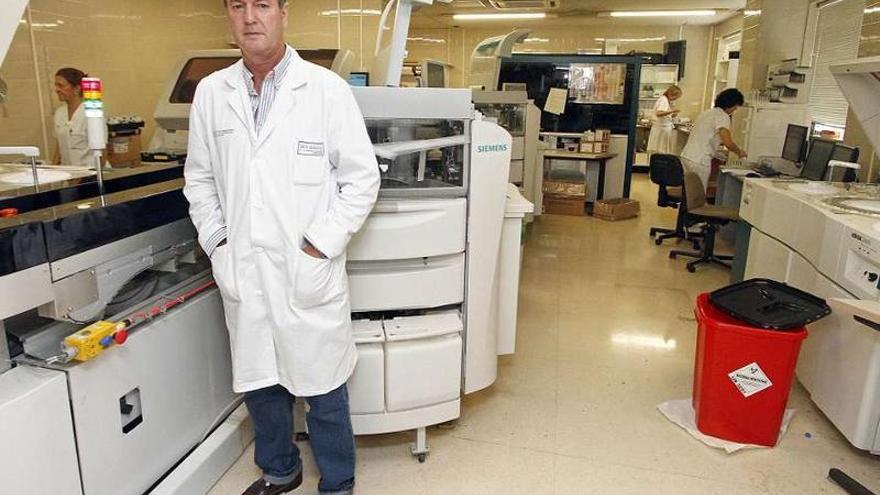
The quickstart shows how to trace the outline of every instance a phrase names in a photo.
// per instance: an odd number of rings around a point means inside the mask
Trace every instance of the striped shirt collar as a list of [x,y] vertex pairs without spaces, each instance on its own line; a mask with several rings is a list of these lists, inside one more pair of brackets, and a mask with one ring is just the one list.
[[252,72],[242,62],[242,74],[251,104],[256,132],[258,136],[267,120],[270,110],[274,103],[276,95],[284,80],[294,59],[294,51],[288,44],[283,58],[266,76],[262,83],[259,94],[257,91],[254,84]]
[[[276,90],[282,84],[293,60],[294,51],[289,45],[285,45],[286,47],[285,54],[281,61],[268,73],[264,83],[271,80]],[[243,74],[249,94],[253,96],[257,94],[253,79],[253,73],[247,68],[246,64],[242,63]]]

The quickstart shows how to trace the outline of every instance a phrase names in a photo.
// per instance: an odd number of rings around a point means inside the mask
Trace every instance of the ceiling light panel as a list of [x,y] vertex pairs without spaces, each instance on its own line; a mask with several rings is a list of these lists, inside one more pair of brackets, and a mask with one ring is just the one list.
[[482,3],[486,6],[501,10],[518,9],[518,10],[529,9],[555,9],[558,5],[558,0],[483,0]]
[[487,13],[483,14],[453,14],[453,20],[518,20],[539,19],[543,19],[548,16],[544,13]]
[[714,16],[718,13],[714,10],[658,10],[654,11],[614,11],[607,13],[611,17],[705,17]]

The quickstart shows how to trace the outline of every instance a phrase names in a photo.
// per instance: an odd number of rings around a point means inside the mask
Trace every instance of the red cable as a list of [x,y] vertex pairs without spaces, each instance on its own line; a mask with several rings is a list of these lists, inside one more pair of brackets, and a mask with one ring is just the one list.
[[144,319],[149,319],[170,309],[186,301],[192,297],[216,285],[216,282],[213,280],[204,284],[176,297],[172,300],[150,308],[144,311],[135,314],[122,321],[127,322],[126,328],[130,328],[140,323]]

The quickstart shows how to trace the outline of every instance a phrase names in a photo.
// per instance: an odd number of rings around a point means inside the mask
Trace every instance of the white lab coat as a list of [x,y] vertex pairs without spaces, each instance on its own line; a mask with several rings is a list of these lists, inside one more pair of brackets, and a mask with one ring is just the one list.
[[649,136],[647,147],[648,152],[652,153],[673,154],[675,146],[676,139],[673,118],[669,115],[661,117],[656,114],[659,112],[667,112],[673,109],[667,97],[664,95],[658,99],[653,108],[652,115],[652,125]]
[[72,116],[68,119],[68,106],[63,104],[55,110],[53,118],[55,135],[58,145],[61,165],[86,166],[94,166],[94,157],[88,145],[87,125],[83,103],[77,107]]
[[685,167],[699,175],[704,187],[708,187],[711,171],[711,162],[716,151],[721,147],[722,141],[720,135],[720,130],[725,128],[730,130],[732,126],[731,116],[722,109],[715,107],[702,113],[695,122],[686,145],[681,154],[682,161]]
[[[358,360],[351,326],[345,250],[349,241],[365,221],[376,200],[380,179],[378,167],[362,116],[347,83],[332,72],[295,57],[279,89],[260,136],[256,136],[251,104],[244,84],[241,61],[204,79],[197,88],[192,108],[184,193],[191,204],[190,213],[204,250],[211,256],[215,279],[223,299],[231,347],[235,392],[243,392],[280,384],[299,397],[328,393],[347,381]],[[300,250],[305,238],[330,259],[314,259]],[[216,247],[224,237],[228,242],[224,246]]]

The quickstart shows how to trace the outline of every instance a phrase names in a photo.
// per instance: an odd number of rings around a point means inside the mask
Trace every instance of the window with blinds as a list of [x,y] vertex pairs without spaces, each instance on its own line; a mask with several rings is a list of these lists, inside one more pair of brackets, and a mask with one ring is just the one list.
[[823,124],[842,127],[846,125],[848,109],[848,104],[830,71],[828,66],[856,58],[858,53],[865,0],[829,0],[819,3],[814,52],[814,78],[809,103],[812,120]]

